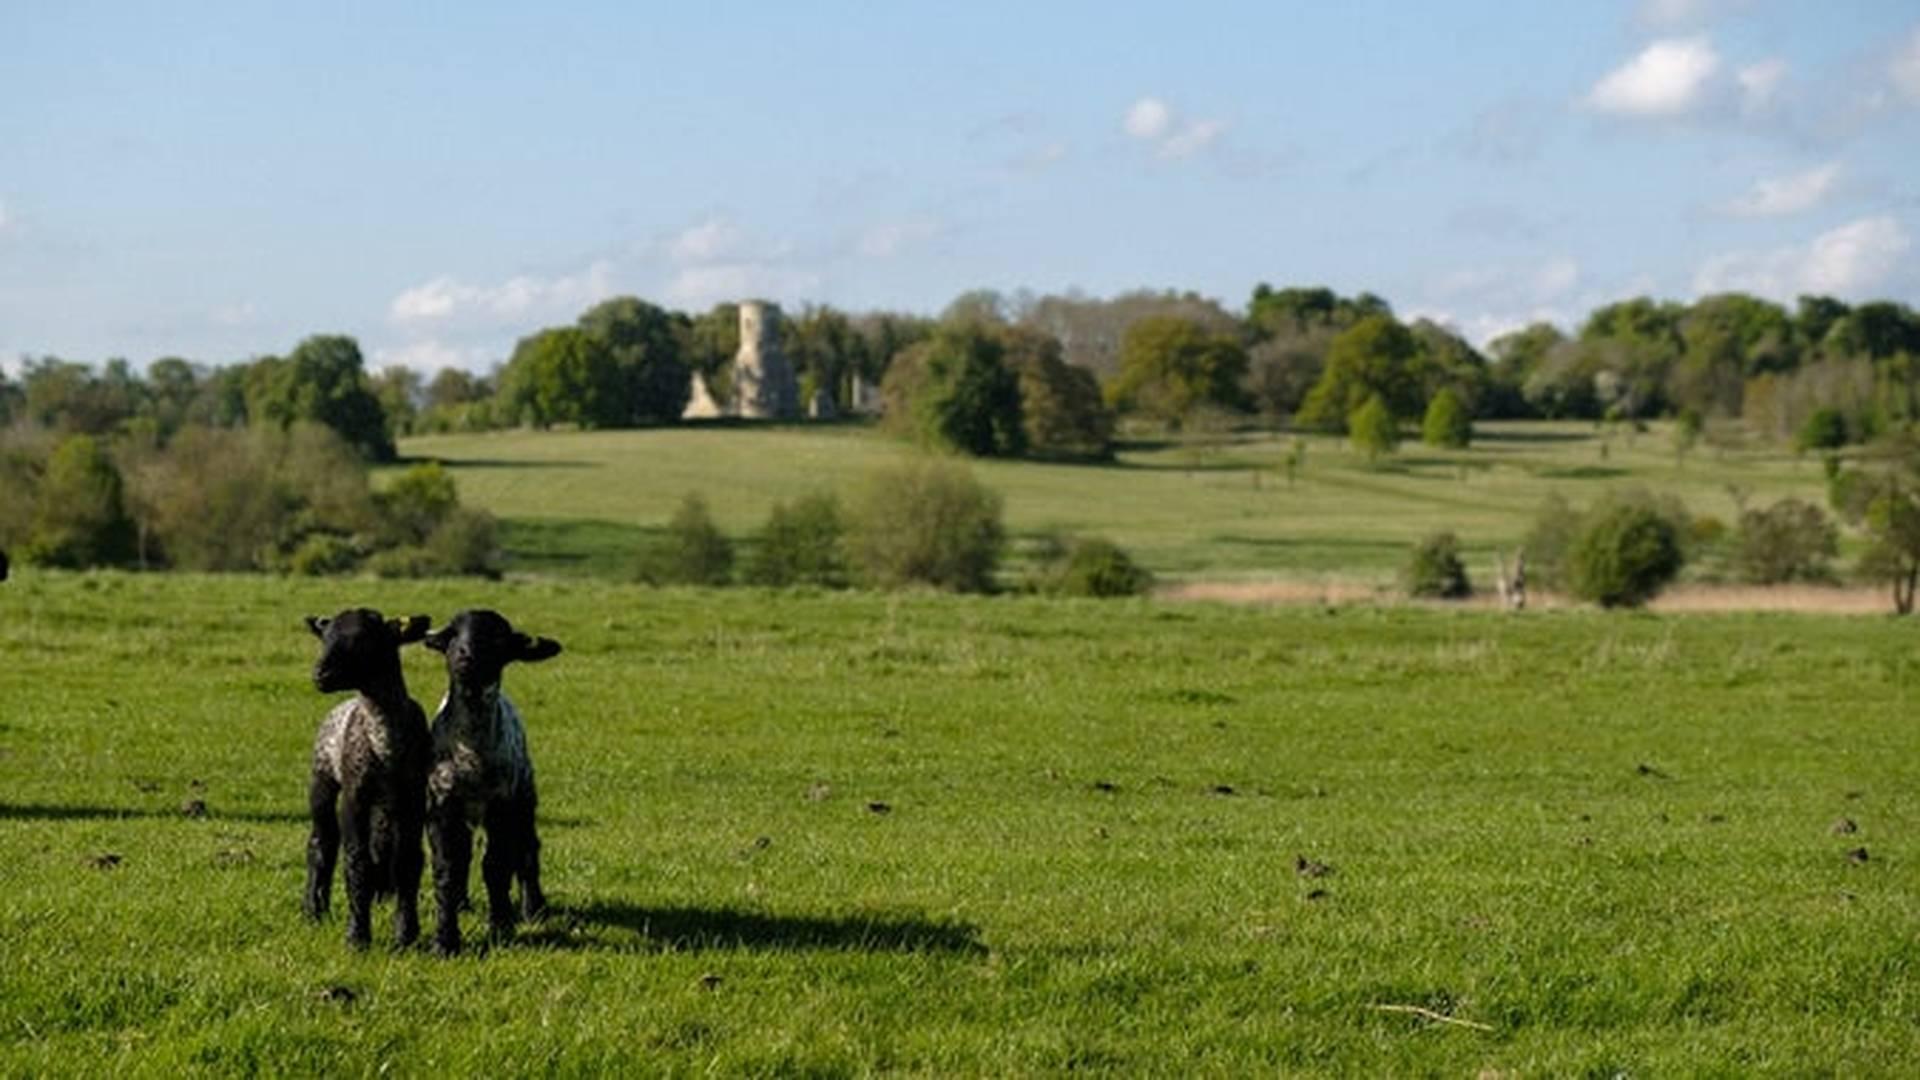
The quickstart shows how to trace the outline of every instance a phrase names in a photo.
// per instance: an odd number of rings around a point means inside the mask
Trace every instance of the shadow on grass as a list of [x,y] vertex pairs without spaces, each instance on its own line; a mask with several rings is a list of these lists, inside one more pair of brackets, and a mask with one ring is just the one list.
[[[311,818],[305,810],[291,811],[225,810],[216,803],[206,806],[203,813],[188,814],[183,808],[113,806],[82,804],[20,804],[0,803],[0,821],[33,821],[42,822],[143,820],[222,821],[261,824],[308,824]],[[539,827],[564,829],[593,824],[591,819],[570,816],[551,817],[540,815]]]
[[1568,467],[1540,469],[1534,474],[1540,479],[1611,479],[1629,475],[1629,469],[1616,467],[1584,465]]
[[396,464],[409,465],[437,463],[450,470],[471,469],[578,469],[603,468],[605,463],[594,461],[542,459],[500,459],[478,458],[447,459],[431,456],[414,457],[403,456],[396,459]]
[[1585,429],[1577,431],[1510,431],[1476,426],[1473,437],[1475,443],[1553,444],[1586,441],[1595,437],[1594,432]]
[[[100,820],[171,819],[194,820],[180,808],[122,807],[94,805],[33,804],[21,805],[0,803],[0,821],[39,821],[46,822]],[[269,824],[305,823],[310,819],[305,812],[260,811],[225,811],[209,807],[204,819]]]
[[972,925],[934,921],[911,916],[861,914],[841,916],[787,915],[722,908],[641,906],[617,901],[594,900],[581,905],[556,907],[539,926],[523,931],[519,940],[535,948],[617,947],[612,943],[597,940],[594,929],[616,929],[634,933],[649,946],[660,951],[775,951],[928,952],[984,955],[988,951]]

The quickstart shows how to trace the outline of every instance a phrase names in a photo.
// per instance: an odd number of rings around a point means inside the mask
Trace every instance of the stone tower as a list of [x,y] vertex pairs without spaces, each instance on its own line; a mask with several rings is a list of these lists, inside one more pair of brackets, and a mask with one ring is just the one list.
[[791,419],[798,415],[799,407],[797,386],[792,370],[779,346],[779,306],[766,301],[741,301],[739,305],[739,345],[735,360],[733,413],[741,418],[764,419]]

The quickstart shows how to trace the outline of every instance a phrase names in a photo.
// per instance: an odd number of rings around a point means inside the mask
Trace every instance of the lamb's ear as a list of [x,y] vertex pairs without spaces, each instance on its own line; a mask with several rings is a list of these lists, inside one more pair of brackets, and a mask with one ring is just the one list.
[[389,621],[398,636],[400,644],[404,645],[419,641],[426,637],[431,621],[430,616],[417,614],[410,617],[403,623],[397,619]]
[[430,634],[426,634],[420,639],[425,646],[437,652],[444,653],[452,639],[453,631],[450,624]]
[[525,635],[519,635],[514,659],[526,662],[537,662],[549,659],[561,652],[561,646],[558,642],[546,637],[530,638]]
[[314,636],[324,638],[326,630],[332,619],[312,616],[304,616],[304,623]]

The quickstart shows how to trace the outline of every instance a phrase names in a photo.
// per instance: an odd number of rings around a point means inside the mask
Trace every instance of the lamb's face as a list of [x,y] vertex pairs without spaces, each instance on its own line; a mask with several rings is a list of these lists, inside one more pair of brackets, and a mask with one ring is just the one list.
[[506,665],[515,661],[538,662],[559,654],[561,646],[548,638],[533,638],[514,629],[507,619],[492,610],[477,609],[460,612],[440,630],[426,637],[423,643],[446,656],[449,672],[454,680],[472,687],[497,684]]
[[331,618],[306,617],[309,630],[321,641],[321,652],[313,667],[313,679],[316,689],[324,693],[365,690],[399,675],[399,647],[425,637],[430,621],[426,615],[416,615],[405,621],[385,619],[378,611],[362,608],[343,611]]

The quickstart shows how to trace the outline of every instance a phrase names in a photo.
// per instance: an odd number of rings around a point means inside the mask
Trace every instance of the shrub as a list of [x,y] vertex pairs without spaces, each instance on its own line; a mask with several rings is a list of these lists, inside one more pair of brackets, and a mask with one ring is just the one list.
[[1380,395],[1374,394],[1348,416],[1347,422],[1350,441],[1354,447],[1364,455],[1369,462],[1373,462],[1383,455],[1392,453],[1398,446],[1399,434],[1397,421]]
[[1736,559],[1741,579],[1754,584],[1829,580],[1833,576],[1827,562],[1837,554],[1837,529],[1820,507],[1802,500],[1787,497],[1764,509],[1746,511],[1741,515]]
[[1451,387],[1440,389],[1430,402],[1423,421],[1422,440],[1429,445],[1444,448],[1463,449],[1470,445],[1473,435],[1472,417],[1463,400]]
[[775,504],[744,574],[751,584],[770,586],[813,585],[829,588],[844,588],[850,578],[843,543],[843,529],[838,501],[832,494],[818,493],[801,498],[792,504]]
[[1588,514],[1568,556],[1569,583],[1575,596],[1609,607],[1637,607],[1647,602],[1675,577],[1684,561],[1680,528],[1646,501],[1627,499],[1600,505]]
[[878,587],[895,588],[919,584],[963,592],[990,592],[1004,540],[1000,498],[977,482],[963,465],[930,457],[876,473],[863,488],[852,509],[847,551],[861,579]]
[[1581,529],[1581,515],[1558,493],[1547,495],[1536,515],[1533,525],[1522,543],[1529,574],[1539,583],[1549,588],[1565,589],[1568,581],[1567,560]]
[[1471,596],[1472,590],[1465,567],[1459,556],[1457,538],[1451,531],[1440,531],[1429,535],[1415,546],[1404,572],[1405,583],[1410,596],[1457,599]]
[[301,576],[321,576],[348,572],[360,563],[361,553],[356,545],[348,538],[334,534],[316,532],[305,537],[286,558],[286,572]]
[[1146,594],[1152,587],[1152,575],[1138,564],[1119,546],[1103,538],[1091,537],[1067,545],[1054,541],[1043,556],[1043,564],[1033,583],[1036,590],[1059,595],[1086,597],[1117,597]]
[[422,544],[460,505],[455,481],[439,462],[428,462],[410,467],[399,475],[376,499],[383,521],[383,530],[401,544]]
[[637,574],[639,579],[651,584],[725,585],[731,582],[734,559],[733,545],[714,523],[704,499],[696,493],[688,493],[667,526],[665,535],[642,555]]
[[1795,435],[1794,444],[1797,450],[1804,452],[1808,450],[1830,450],[1842,448],[1850,441],[1846,417],[1840,410],[1828,407],[1818,409],[1811,413]]

